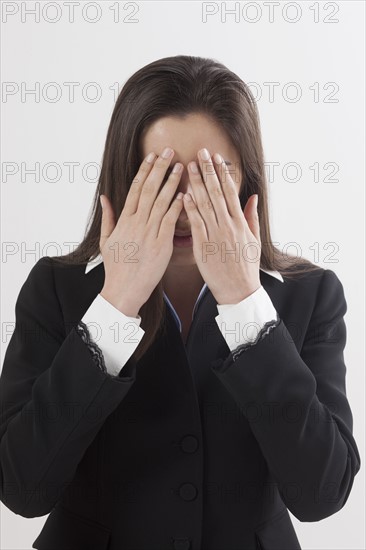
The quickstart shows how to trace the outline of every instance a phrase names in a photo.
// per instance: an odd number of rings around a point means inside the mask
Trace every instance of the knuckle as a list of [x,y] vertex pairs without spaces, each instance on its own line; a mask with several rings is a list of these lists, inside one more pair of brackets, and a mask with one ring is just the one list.
[[133,178],[130,188],[132,191],[133,193],[139,185],[142,179],[144,178],[140,177],[144,175],[143,174],[140,170],[137,175]]
[[139,180],[135,178],[132,183],[129,190],[129,194],[134,195],[139,193]]
[[142,195],[149,195],[153,193],[154,191],[154,187],[153,182],[151,179],[147,179],[143,187],[142,191]]
[[202,202],[200,206],[203,208],[201,209],[212,210],[213,208],[213,206],[211,201],[210,200],[206,200]]
[[145,176],[149,171],[149,165],[144,163],[140,166],[135,178],[138,182],[141,176]]
[[215,195],[219,197],[224,197],[223,193],[220,187],[215,187],[214,190],[213,189]]
[[144,175],[148,173],[151,167],[150,163],[149,165],[146,161],[141,164],[139,169],[137,173],[139,176],[139,174],[143,174]]
[[165,202],[162,198],[158,196],[155,201],[154,208],[158,209],[159,210],[163,208]]

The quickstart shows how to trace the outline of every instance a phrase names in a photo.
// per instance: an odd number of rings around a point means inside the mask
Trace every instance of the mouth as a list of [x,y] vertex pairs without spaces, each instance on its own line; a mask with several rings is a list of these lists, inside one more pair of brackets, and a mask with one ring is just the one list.
[[173,243],[174,247],[187,248],[192,248],[193,244],[193,240],[191,234],[182,235],[178,234],[174,234]]
[[191,233],[185,233],[185,234],[177,232],[173,235],[176,237],[191,237]]

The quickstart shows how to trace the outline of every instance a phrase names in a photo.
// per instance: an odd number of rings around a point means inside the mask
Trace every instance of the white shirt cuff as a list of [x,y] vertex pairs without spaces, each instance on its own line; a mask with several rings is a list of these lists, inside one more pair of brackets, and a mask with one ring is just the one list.
[[91,338],[102,350],[107,370],[110,374],[117,376],[137,347],[146,331],[140,328],[141,318],[139,315],[135,318],[126,316],[99,294],[98,294],[81,320],[87,325]]
[[254,341],[266,322],[277,319],[277,312],[268,294],[262,284],[255,292],[237,304],[228,304],[216,305],[219,313],[215,318],[217,324],[231,351],[240,345]]

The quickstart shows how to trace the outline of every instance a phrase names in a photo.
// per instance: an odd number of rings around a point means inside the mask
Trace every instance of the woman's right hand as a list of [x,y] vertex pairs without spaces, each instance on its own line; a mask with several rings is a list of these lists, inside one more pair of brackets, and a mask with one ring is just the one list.
[[172,171],[158,195],[159,190],[174,153],[172,150],[167,159],[160,156],[153,158],[151,163],[144,159],[132,183],[122,211],[116,224],[112,207],[106,195],[101,195],[103,203],[100,244],[100,250],[103,258],[105,273],[104,285],[100,294],[114,306],[126,315],[136,317],[141,306],[147,301],[154,289],[163,277],[173,252],[173,240],[176,224],[183,205],[182,192],[175,198],[169,208],[179,183],[183,167],[182,163],[176,163],[173,169],[178,166],[178,172]]

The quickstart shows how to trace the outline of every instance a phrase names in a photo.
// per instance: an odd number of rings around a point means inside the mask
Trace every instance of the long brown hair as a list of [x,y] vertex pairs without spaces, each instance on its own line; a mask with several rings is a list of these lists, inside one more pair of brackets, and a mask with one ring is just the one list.
[[[258,193],[258,210],[262,246],[260,264],[263,269],[279,271],[283,277],[296,277],[320,268],[307,259],[283,254],[272,242],[270,231],[268,208],[268,195],[258,110],[254,99],[248,87],[236,74],[214,59],[183,55],[177,55],[156,60],[138,70],[125,83],[117,99],[112,115],[107,134],[100,175],[83,240],[71,254],[51,258],[56,261],[69,264],[86,264],[100,254],[99,243],[102,211],[99,198],[100,194],[106,195],[112,203],[116,221],[121,214],[129,189],[142,161],[141,148],[141,134],[157,119],[167,116],[183,117],[192,113],[201,113],[216,121],[223,129],[240,156],[241,169],[244,183],[239,194],[240,203],[243,209],[250,195]],[[149,348],[164,325],[165,307],[161,280],[140,310],[141,327],[146,333],[133,354],[134,360],[139,360]]]

